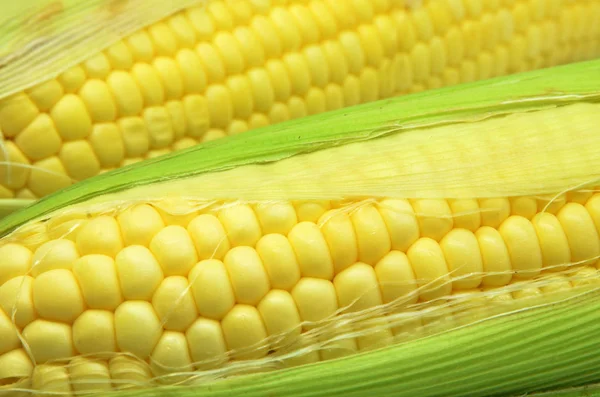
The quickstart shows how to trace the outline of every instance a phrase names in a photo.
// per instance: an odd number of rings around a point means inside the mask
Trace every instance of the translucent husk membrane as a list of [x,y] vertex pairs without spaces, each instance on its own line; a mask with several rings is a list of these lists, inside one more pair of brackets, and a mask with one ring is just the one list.
[[[87,220],[103,214],[118,215],[135,204],[148,203],[172,215],[214,210],[241,203],[253,204],[286,200],[334,200],[340,210],[350,212],[359,207],[386,198],[402,199],[520,197],[546,198],[548,205],[565,192],[594,193],[600,179],[599,127],[600,62],[590,62],[384,101],[271,127],[238,137],[197,147],[178,154],[112,172],[89,180],[48,197],[0,221],[1,245],[12,242],[35,247],[50,238],[66,238]],[[317,342],[296,345],[281,335],[248,348],[251,352],[282,341],[275,353],[260,359],[236,361],[212,370],[173,373],[159,378],[152,389],[114,392],[118,395],[226,396],[230,395],[261,396],[269,393],[296,396],[366,395],[453,396],[514,395],[595,384],[600,378],[596,325],[600,319],[600,277],[594,267],[580,273],[582,266],[596,263],[597,256],[580,263],[568,263],[565,269],[544,269],[540,276],[492,289],[481,289],[408,304],[412,296],[402,296],[390,303],[357,312],[346,306],[332,317],[311,325],[302,335]],[[406,328],[406,332],[398,332],[392,345],[338,359],[287,369],[289,362],[313,351],[327,349],[340,340],[378,333],[382,316],[386,316],[385,328]],[[547,294],[505,302],[501,296],[534,288],[547,289]],[[552,288],[566,280],[573,286],[568,289]],[[413,294],[431,286],[425,283]],[[459,281],[460,276],[441,283]],[[181,383],[174,387],[163,383]],[[26,380],[20,386],[29,388]]]

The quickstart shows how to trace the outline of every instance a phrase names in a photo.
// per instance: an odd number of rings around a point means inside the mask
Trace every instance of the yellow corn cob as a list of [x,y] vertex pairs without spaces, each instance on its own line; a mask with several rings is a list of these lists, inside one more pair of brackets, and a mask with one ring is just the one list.
[[[597,292],[600,281],[600,195],[598,191],[600,107],[597,90],[582,90],[588,80],[598,81],[600,62],[566,69],[562,73],[532,74],[427,96],[414,96],[393,106],[380,103],[295,124],[204,147],[173,158],[138,165],[124,173],[101,176],[0,221],[0,381],[5,390],[30,389],[40,393],[101,393],[121,388],[203,383],[222,377],[325,361],[446,331],[497,315]],[[544,92],[551,83],[557,95]],[[318,132],[328,126],[338,132]],[[519,100],[506,99],[518,92]]]
[[434,0],[338,0],[284,1],[214,0],[182,11],[126,37],[75,66],[46,81],[0,99],[0,136],[3,140],[0,155],[0,197],[37,198],[101,172],[228,135],[290,119],[392,96],[600,56],[599,0],[514,0],[510,1]]

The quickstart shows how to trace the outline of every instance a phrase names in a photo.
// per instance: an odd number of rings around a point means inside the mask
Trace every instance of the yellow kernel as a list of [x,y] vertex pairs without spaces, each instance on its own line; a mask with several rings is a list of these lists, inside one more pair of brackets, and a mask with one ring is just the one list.
[[248,77],[243,75],[231,76],[227,81],[226,85],[229,90],[230,95],[229,97],[232,102],[232,113],[235,118],[246,119],[252,114],[254,106],[253,100],[252,89]]
[[221,325],[218,321],[204,318],[199,318],[186,330],[186,336],[190,350],[191,355],[195,366],[198,370],[207,369],[212,369],[227,361],[226,351],[227,353],[227,347],[225,342]]
[[481,216],[478,202],[474,199],[458,199],[456,200],[450,200],[449,203],[453,216],[454,227],[466,229],[474,232],[481,226]]
[[92,120],[95,122],[114,121],[116,117],[116,106],[112,98],[108,85],[103,81],[95,79],[91,79],[84,84],[79,93],[89,112]]
[[65,91],[69,93],[77,91],[83,84],[87,80],[86,74],[82,67],[78,66],[74,66],[61,74],[58,79]]
[[317,43],[320,39],[320,34],[318,26],[315,20],[315,17],[308,8],[303,5],[296,5],[298,4],[290,6],[289,10],[295,21],[299,29],[303,44]]
[[152,299],[152,303],[157,314],[165,329],[179,331],[185,331],[198,316],[196,306],[190,290],[187,278],[179,276],[172,276],[164,279],[155,292]]
[[117,221],[112,216],[103,215],[89,221],[82,227],[78,233],[76,241],[78,250],[81,255],[94,254],[101,254],[113,257],[123,248],[123,243]]
[[73,324],[73,345],[80,354],[95,354],[112,352],[116,352],[116,341],[114,323],[114,315],[111,311],[97,310],[86,310],[77,318]]
[[309,70],[311,74],[311,84],[320,87],[324,87],[329,82],[330,76],[330,70],[328,62],[324,52],[320,46],[312,45],[304,48],[303,53],[302,51],[308,65]]
[[206,132],[206,133],[202,138],[200,142],[201,143],[209,142],[213,140],[220,139],[226,137],[227,135],[224,131],[216,129],[211,129]]
[[201,43],[196,47],[196,51],[200,57],[205,70],[207,74],[207,78],[209,82],[215,83],[220,81],[224,79],[225,75],[225,66],[222,58],[215,48],[215,47],[208,43]]
[[148,133],[151,148],[156,149],[161,149],[170,146],[174,140],[174,134],[169,113],[168,113],[166,108],[157,106],[158,107],[148,107],[143,111],[142,115],[146,125],[146,129]]
[[109,61],[107,57],[102,53],[98,53],[90,58],[83,62],[83,66],[86,73],[89,78],[96,79],[104,79],[110,73],[111,69]]
[[206,9],[212,18],[216,25],[219,30],[227,30],[233,28],[233,18],[225,4],[221,2],[208,4]]
[[311,200],[309,201],[302,201],[294,203],[295,207],[297,213],[298,221],[302,222],[303,221],[316,223],[321,216],[328,210],[332,207],[328,201],[319,201]]
[[62,188],[69,186],[72,182],[70,178],[66,175],[67,173],[61,161],[55,156],[54,156],[36,162],[32,164],[33,168],[31,172],[27,186],[31,191],[39,197],[42,197],[52,193]]
[[77,140],[79,141],[66,142],[62,147],[59,153],[59,157],[65,168],[69,176],[75,180],[82,180],[98,174],[101,168],[99,160],[95,156],[92,146],[87,140]]
[[138,85],[135,81],[131,74],[124,71],[117,71],[112,72],[108,77],[106,81],[110,89],[117,106],[117,110],[119,117],[128,116],[133,116],[138,114],[142,111],[143,101],[142,95]]
[[412,69],[414,72],[414,76],[415,82],[425,82],[430,78],[431,74],[431,51],[425,44],[419,43],[414,48],[411,52],[410,55],[412,63]]
[[207,83],[207,77],[200,59],[198,55],[193,51],[189,49],[182,49],[177,53],[176,58],[177,65],[180,70],[184,89],[186,94],[196,93],[200,93],[205,90]]
[[231,92],[225,86],[217,85],[213,85],[208,88],[206,92],[206,103],[212,127],[227,127],[233,117],[233,102]]
[[390,251],[391,247],[391,240],[385,223],[379,211],[372,205],[359,207],[351,216],[352,221],[356,233],[358,248],[358,260],[361,262],[374,265]]
[[187,135],[194,138],[200,138],[207,132],[210,122],[210,110],[206,98],[199,95],[189,95],[183,98],[183,104],[187,126]]
[[566,265],[571,262],[571,251],[569,246],[569,242],[561,224],[556,216],[549,213],[537,213],[532,220],[539,242],[541,250],[544,269],[553,270],[564,270]]
[[20,133],[17,136],[14,141],[21,151],[31,160],[39,160],[56,154],[59,150],[62,143],[61,138],[58,133],[51,118],[46,114],[40,114]]
[[153,237],[165,226],[163,221],[158,211],[149,205],[145,204],[141,204],[131,208],[120,214],[117,218],[125,246],[140,245],[148,246]]
[[[2,380],[4,387],[7,383],[9,389],[12,385],[18,387],[18,383],[11,383],[14,381],[23,380],[31,377],[35,370],[28,353],[23,349],[17,349],[0,355],[0,380]],[[29,381],[26,381],[25,385],[29,385]],[[34,390],[40,390],[38,387]],[[42,366],[38,366],[39,369]]]
[[150,143],[148,133],[143,119],[139,117],[126,117],[118,120],[117,124],[121,132],[123,143],[127,157],[137,157],[145,154],[149,149]]
[[181,140],[184,136],[186,132],[186,126],[185,111],[183,105],[181,101],[170,101],[165,104],[165,106],[169,116],[173,131],[174,137],[175,142]]
[[36,365],[31,375],[31,386],[37,391],[44,392],[59,393],[65,395],[70,395],[72,391],[71,382],[69,378],[68,370],[66,367],[59,365],[41,364],[43,365]]
[[233,247],[244,245],[250,246],[254,246],[261,236],[262,232],[256,215],[249,205],[236,205],[235,206],[224,208],[219,212],[218,217],[223,225],[230,242]]
[[116,337],[117,345],[122,352],[132,353],[141,359],[147,358],[151,353],[160,338],[162,331],[161,324],[152,306],[149,302],[141,301],[126,301],[116,309],[114,317]]
[[81,357],[75,357],[69,364],[69,379],[75,392],[78,393],[98,393],[102,391],[108,392],[112,391],[112,387],[109,370],[107,363],[105,362],[94,359]]
[[138,358],[127,355],[117,355],[109,361],[109,369],[111,378],[113,381],[113,387],[116,389],[129,389],[150,383],[153,376],[152,375],[148,364]]
[[133,245],[125,248],[116,256],[115,263],[123,297],[127,300],[135,299],[142,300],[150,300],[156,289],[163,279],[163,273],[161,267],[148,248],[138,245]]
[[79,257],[79,254],[75,245],[71,240],[65,239],[58,239],[49,241],[39,246],[36,250],[33,256],[31,274],[35,277],[47,271],[57,269],[64,269],[71,270],[73,265]]
[[350,311],[362,311],[383,304],[375,271],[372,266],[360,262],[354,264],[341,272],[337,274],[333,282],[335,287],[339,303],[341,308],[346,308]]
[[289,240],[296,255],[302,276],[307,277],[313,277],[327,279],[332,279],[334,271],[332,259],[325,239],[318,226],[310,222],[301,222],[294,226],[288,235]]
[[346,60],[348,64],[348,72],[354,74],[360,74],[365,66],[366,60],[366,56],[361,44],[360,38],[356,32],[347,31],[340,33],[339,40],[342,46]]
[[261,15],[257,15],[252,20],[250,24],[252,31],[256,34],[261,46],[264,50],[266,59],[267,58],[277,59],[282,54],[282,42],[273,22],[268,18]]
[[[318,322],[334,314],[338,309],[338,301],[335,288],[331,281],[321,279],[305,277],[298,282],[291,292],[303,322]],[[305,324],[303,327],[310,328],[315,324]]]
[[21,328],[32,322],[37,318],[37,314],[33,300],[33,278],[29,276],[19,276],[10,279],[0,286],[0,306],[5,313],[12,319],[14,315],[14,323]]
[[0,310],[0,355],[4,355],[5,353],[18,348],[21,346],[21,341],[18,336],[17,329],[10,318],[5,314],[3,310]]
[[110,167],[119,165],[124,158],[125,150],[121,135],[116,125],[111,123],[106,123],[102,124],[95,124],[90,135],[89,140],[90,143],[98,160],[103,167]]
[[407,304],[416,303],[419,297],[417,290],[417,284],[413,270],[406,255],[402,252],[396,251],[391,251],[378,262],[374,268],[381,291],[382,297],[382,301],[386,304],[400,299]]
[[465,229],[455,228],[448,233],[441,241],[440,244],[452,279],[453,289],[470,289],[477,288],[482,281],[483,267],[482,257],[479,248],[478,241],[473,232]]
[[185,13],[194,29],[198,40],[203,41],[210,39],[210,38],[216,29],[215,25],[212,19],[204,7],[192,7],[185,10]]
[[0,130],[5,137],[12,137],[16,135],[20,132],[30,123],[35,119],[39,112],[35,105],[27,95],[21,93],[9,97],[0,101]]
[[322,215],[319,220],[319,224],[324,237],[328,245],[332,259],[335,274],[336,274],[358,261],[358,249],[356,233],[349,215],[345,213],[334,210],[330,210]]
[[300,335],[301,331],[300,323],[301,321],[299,313],[293,298],[289,292],[275,289],[270,291],[257,306],[262,318],[269,336],[276,336],[279,338],[272,344],[271,349],[275,349],[280,346],[285,346],[291,343]]
[[51,109],[50,114],[54,122],[56,128],[61,137],[66,141],[86,138],[91,133],[92,123],[84,103],[80,97],[72,94],[67,94],[61,98],[57,104]]
[[341,87],[337,84],[329,83],[325,88],[325,92],[326,110],[328,111],[333,110],[340,109],[344,107],[344,95]]
[[[334,280],[334,284],[337,294],[340,308],[346,308],[349,312],[365,311],[383,304],[382,299],[375,271],[372,266],[359,262],[346,269],[336,276]],[[385,320],[381,319],[375,324],[371,324],[364,326],[359,326],[363,334],[358,336],[356,341],[360,350],[371,349],[377,346],[387,345],[392,342],[392,334],[390,329],[384,328]]]
[[214,45],[216,50],[220,55],[224,62],[225,72],[228,75],[234,75],[242,72],[245,68],[244,59],[238,43],[234,36],[228,32],[218,32],[213,40]]
[[43,364],[49,361],[54,360],[70,358],[74,355],[71,326],[67,324],[38,319],[26,326],[23,331],[23,338],[37,364]]
[[37,107],[41,111],[46,111],[56,104],[63,95],[64,94],[64,90],[60,83],[55,78],[35,86],[26,91],[31,100]]
[[136,63],[132,68],[131,73],[138,87],[139,87],[143,102],[146,106],[161,105],[164,101],[165,93],[159,76],[155,68],[145,63]]
[[497,229],[510,215],[511,208],[510,207],[510,201],[505,198],[491,198],[487,199],[479,199],[479,205],[481,213],[481,226],[489,226]]
[[31,266],[41,259],[38,257],[34,256],[30,250],[22,245],[11,243],[7,243],[7,244],[0,246],[0,287],[7,281],[13,278],[13,277],[22,276],[28,273]]
[[260,203],[256,205],[255,212],[260,224],[263,234],[276,233],[286,235],[297,222],[297,218],[295,210],[293,206],[286,202],[277,202],[273,203]]
[[298,95],[303,95],[307,92],[311,85],[311,77],[308,64],[305,57],[299,53],[290,53],[283,56],[283,61],[287,70],[287,72],[291,78],[291,93]]
[[327,40],[322,46],[326,61],[328,65],[335,65],[335,67],[329,69],[329,80],[334,83],[342,84],[348,75],[349,71],[348,70],[349,66],[342,46],[339,41]]
[[133,33],[125,39],[128,47],[131,51],[134,58],[138,61],[150,61],[154,58],[155,54],[153,45],[152,40],[148,34],[145,30],[141,30]]
[[300,269],[290,242],[285,236],[278,234],[267,234],[259,240],[256,246],[256,250],[268,275],[272,288],[285,290],[289,290],[297,283],[300,278]]
[[[54,269],[46,272],[38,276],[33,283],[33,298],[35,307],[40,316],[46,319],[60,321],[70,323],[76,319],[84,310],[84,301],[79,286],[75,277],[71,271],[64,269]],[[59,295],[55,292],[60,291]]]
[[416,241],[408,250],[407,256],[415,274],[419,288],[419,295],[421,300],[426,301],[445,296],[450,294],[452,290],[452,284],[448,272],[448,268],[442,250],[437,242],[430,238],[424,237]]
[[219,220],[215,216],[207,214],[202,214],[193,219],[188,225],[187,230],[193,241],[200,260],[213,258],[221,260],[230,249],[230,244],[223,227]]
[[94,309],[114,310],[123,300],[121,293],[115,265],[113,258],[103,255],[87,255],[77,260],[73,265],[73,272],[81,288],[87,307]]
[[390,15],[380,15],[375,18],[374,23],[377,30],[378,36],[382,43],[383,48],[385,56],[389,58],[393,57],[399,50],[398,38],[395,24]]
[[266,67],[267,72],[271,80],[271,83],[273,87],[276,100],[283,101],[287,100],[290,96],[292,92],[292,85],[289,73],[287,68],[283,61],[276,59],[278,60],[271,60],[267,62]]
[[542,265],[542,254],[535,230],[530,221],[523,217],[519,216],[510,216],[498,229],[504,240],[508,249],[511,260],[512,267],[515,272],[515,277],[528,278],[535,276],[540,272]]
[[592,218],[584,206],[578,203],[571,202],[566,204],[558,213],[557,217],[567,238],[569,244],[571,255],[571,263],[586,265],[594,265],[600,256],[600,239]]
[[260,257],[256,251],[250,247],[233,247],[227,254],[224,259],[224,263],[231,281],[237,302],[243,304],[256,305],[270,289],[269,279],[263,265]]
[[281,41],[282,49],[284,53],[294,51],[298,49],[302,42],[301,33],[297,26],[292,16],[287,9],[280,7],[274,7],[270,13],[269,19],[273,24]]
[[312,115],[322,113],[326,111],[326,107],[325,96],[324,92],[320,89],[315,87],[311,87],[306,94],[305,99],[306,106],[308,115]]
[[184,227],[177,225],[172,225],[164,228],[157,233],[150,242],[150,249],[158,261],[163,271],[166,276],[179,275],[183,276],[187,274],[193,266],[197,263],[198,258],[191,238]]
[[130,69],[133,64],[133,55],[127,46],[123,41],[118,41],[106,49],[105,53],[113,69],[117,69],[126,70]]
[[338,31],[338,26],[334,16],[324,3],[320,2],[310,2],[308,6],[316,22],[321,33],[323,38],[329,38],[334,36]]
[[154,60],[153,65],[163,85],[166,99],[178,99],[182,97],[184,88],[184,81],[180,70],[175,60],[165,57],[159,57]]
[[507,247],[501,235],[497,229],[487,226],[483,226],[475,232],[478,242],[483,265],[483,270],[485,274],[482,281],[482,285],[488,287],[494,287],[506,285],[512,280],[512,272],[511,259]]
[[[177,372],[188,372],[193,371],[192,362],[186,337],[183,333],[171,331],[165,331],[158,341],[156,346],[151,354],[150,363],[153,374],[158,376],[162,376]],[[166,383],[176,383],[185,379],[184,375],[174,377],[162,378],[158,381]]]
[[384,56],[384,49],[377,29],[372,25],[363,25],[358,27],[358,33],[362,47],[365,51],[365,60],[367,65],[377,67],[381,64]]
[[235,359],[255,359],[263,357],[267,354],[266,346],[258,345],[265,340],[267,336],[266,330],[259,313],[255,307],[246,305],[236,305],[221,321],[223,333],[228,349],[232,351],[231,356]]
[[5,141],[3,144],[3,150],[0,150],[0,161],[8,162],[12,165],[10,167],[4,166],[0,166],[0,179],[3,185],[12,190],[20,189],[27,184],[27,180],[30,174],[30,169],[24,165],[29,165],[29,161],[12,141]]
[[233,307],[235,303],[235,297],[233,288],[225,266],[221,261],[214,259],[200,261],[190,272],[188,278],[191,285],[191,289],[196,305],[201,316],[219,320],[223,318]]
[[417,217],[422,237],[428,237],[438,241],[450,231],[453,227],[453,220],[451,210],[447,201],[445,200],[423,199],[421,200],[415,200],[412,204]]
[[164,22],[159,22],[152,25],[148,27],[148,32],[151,38],[156,51],[156,55],[161,56],[168,56],[172,55],[177,51],[178,45],[177,41],[172,31]]
[[241,51],[243,62],[249,68],[261,66],[264,64],[265,58],[265,50],[262,46],[258,36],[249,28],[241,25],[234,30],[233,34],[237,42],[237,47]]

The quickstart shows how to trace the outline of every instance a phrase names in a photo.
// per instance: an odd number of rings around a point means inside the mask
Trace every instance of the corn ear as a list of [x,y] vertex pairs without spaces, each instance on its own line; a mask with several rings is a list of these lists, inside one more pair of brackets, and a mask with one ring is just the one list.
[[530,0],[481,2],[437,0],[413,1],[318,0],[314,1],[180,0],[170,2],[97,0],[86,2],[40,0],[31,11],[10,14],[0,52],[0,198],[35,199],[94,175],[210,140],[236,134],[265,125],[397,95],[594,58],[600,53],[597,19],[600,14],[599,0],[581,1]]
[[[595,384],[600,377],[599,340],[593,335],[600,315],[599,233],[600,173],[599,135],[600,61],[593,61],[377,102],[271,126],[101,175],[47,197],[0,220],[0,248],[9,253],[0,287],[0,304],[8,337],[12,325],[24,338],[10,340],[8,354],[28,370],[6,378],[42,394],[54,383],[71,393],[90,383],[105,395],[260,396],[271,393],[293,396],[330,396],[335,395],[454,396],[513,395]],[[487,231],[500,236],[510,267],[501,271],[472,262]],[[82,336],[78,329],[112,329],[112,311],[117,342],[98,351],[71,334]],[[394,293],[386,289],[386,270],[398,265],[389,256],[406,258],[415,274]],[[291,246],[295,272],[284,267],[283,253],[269,265],[266,237]],[[223,332],[225,342],[194,344],[197,321]],[[266,332],[281,317],[272,302],[298,309],[289,329]],[[536,223],[541,215],[558,220],[564,251],[544,240],[550,223]],[[126,378],[114,368],[136,356],[142,369]],[[223,349],[206,361],[188,355],[202,356],[203,346]],[[340,246],[338,238],[350,228],[354,231],[353,243]],[[119,380],[136,384],[143,389],[115,391]],[[407,208],[412,208],[416,233],[407,230]],[[280,204],[284,210],[265,217],[264,207]],[[18,384],[7,384],[3,389],[14,393]],[[465,212],[465,201],[479,203]],[[500,198],[501,209],[489,204]],[[153,282],[135,283],[142,276]],[[479,222],[465,221],[474,214]]]

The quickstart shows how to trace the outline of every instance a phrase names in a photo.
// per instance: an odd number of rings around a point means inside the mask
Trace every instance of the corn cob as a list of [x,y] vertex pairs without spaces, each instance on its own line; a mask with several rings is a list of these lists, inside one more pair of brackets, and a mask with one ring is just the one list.
[[[486,391],[521,393],[554,386],[570,386],[595,379],[600,363],[571,353],[598,347],[595,337],[584,338],[597,321],[600,247],[600,208],[598,147],[600,62],[596,61],[380,102],[286,123],[132,166],[126,172],[105,174],[74,186],[0,220],[0,390],[14,393],[19,390],[66,395],[141,387],[143,393],[186,395],[262,395],[276,382],[289,395],[303,395],[304,382],[315,381],[314,395],[354,395],[364,387],[389,395],[441,395],[481,395]],[[526,340],[540,347],[535,363],[525,369],[514,365]],[[448,373],[424,372],[412,380],[414,360],[431,363],[431,351]],[[300,367],[277,377],[243,375],[287,367]],[[533,367],[546,365],[549,353],[553,358],[546,377],[532,376]],[[469,345],[484,343],[473,359],[462,357]],[[474,362],[498,377],[472,375]],[[340,370],[356,375],[347,387],[340,385]],[[573,338],[563,345],[554,342],[562,340],[566,323]],[[515,322],[527,330],[548,336],[534,338],[526,331],[515,332]],[[513,359],[496,365],[491,359],[499,353]],[[369,373],[369,369],[395,376],[395,381]],[[509,373],[513,382],[502,383]],[[500,316],[482,324],[477,321]]]
[[[211,0],[168,16],[111,43],[67,70],[58,69],[19,84],[9,84],[23,79],[22,72],[7,76],[4,90],[0,89],[0,136],[3,140],[0,155],[0,198],[35,199],[102,172],[214,139],[289,119],[392,96],[600,56],[600,0],[513,0],[509,1],[437,0],[335,0],[289,1]],[[70,47],[62,46],[61,50],[68,59]],[[53,8],[41,15],[61,14]],[[126,7],[120,14],[137,12]],[[144,12],[152,7],[138,3]]]

